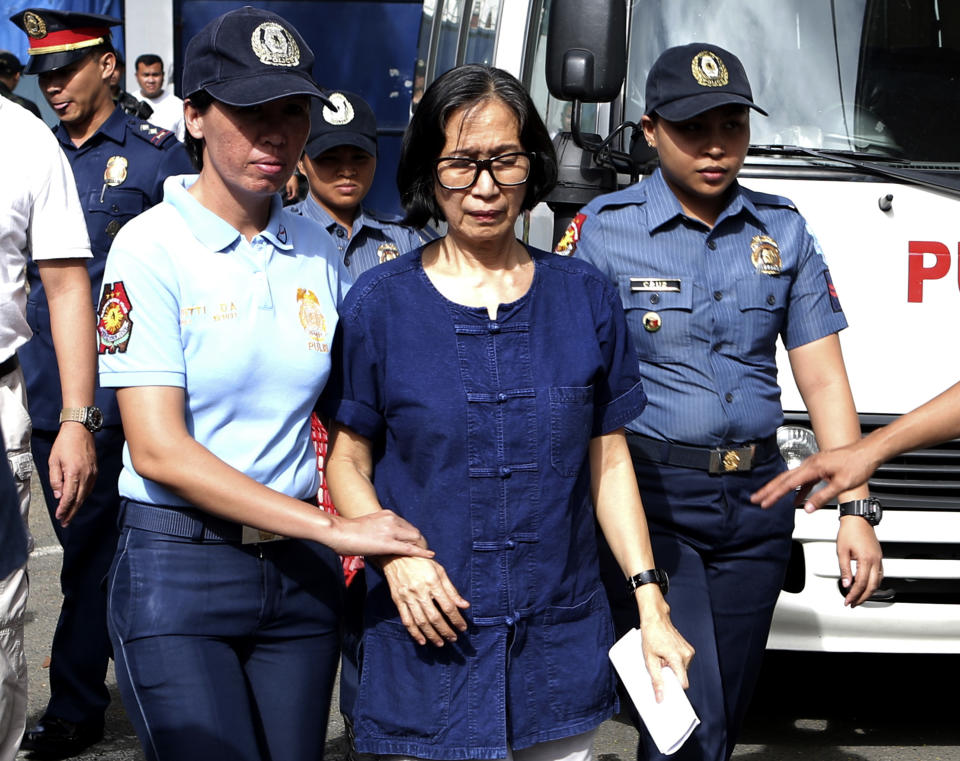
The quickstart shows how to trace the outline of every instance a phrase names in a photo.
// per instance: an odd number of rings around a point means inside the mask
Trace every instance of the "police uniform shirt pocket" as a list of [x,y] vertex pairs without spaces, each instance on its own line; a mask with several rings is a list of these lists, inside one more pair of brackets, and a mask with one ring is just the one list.
[[380,621],[365,632],[361,645],[360,686],[356,707],[357,731],[371,737],[401,739],[420,738],[432,740],[448,725],[451,691],[452,659],[462,658],[454,644],[439,648],[417,645],[402,625],[387,621]]
[[562,476],[573,477],[579,474],[585,461],[593,424],[593,386],[583,387],[555,387],[549,389],[550,415],[550,440],[552,465]]
[[[87,215],[91,237],[111,241],[126,222],[144,211],[145,207],[143,194],[140,190],[105,186],[101,191],[92,191],[87,198]],[[95,222],[102,219],[102,223]]]
[[[612,706],[615,686],[613,671],[608,658],[608,651],[614,640],[613,624],[605,595],[601,588],[580,604],[568,607],[552,607],[547,609],[543,617],[542,635],[549,705],[558,719],[567,720],[588,716]],[[536,638],[531,631],[532,640]]]
[[757,275],[739,280],[736,284],[737,303],[742,317],[737,334],[737,347],[744,357],[772,358],[777,337],[784,323],[789,298],[790,282],[789,278],[764,275]]
[[665,362],[680,361],[689,351],[692,345],[693,315],[693,279],[684,277],[652,278],[620,275],[618,285],[631,336],[634,341],[638,356],[641,361]]

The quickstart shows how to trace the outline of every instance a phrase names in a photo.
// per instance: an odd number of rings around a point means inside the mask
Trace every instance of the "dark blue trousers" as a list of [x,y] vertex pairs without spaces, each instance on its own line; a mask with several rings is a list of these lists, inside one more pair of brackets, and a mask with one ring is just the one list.
[[76,723],[101,724],[110,698],[104,682],[111,650],[106,623],[106,604],[105,581],[117,544],[119,499],[117,484],[122,464],[123,433],[121,426],[109,426],[94,435],[98,467],[98,477],[94,488],[68,527],[63,528],[54,517],[57,504],[50,487],[48,460],[57,431],[33,430],[32,449],[46,504],[57,536],[63,548],[63,558],[60,578],[63,601],[52,644],[49,674],[51,696],[45,713]]
[[[634,460],[640,491],[649,524],[656,564],[668,572],[671,586],[667,598],[675,626],[697,651],[688,673],[690,684],[687,694],[702,723],[677,753],[669,757],[661,756],[630,705],[640,736],[637,758],[644,761],[726,761],[732,753],[760,669],[773,610],[780,591],[789,557],[794,518],[792,494],[767,511],[750,504],[748,495],[785,468],[779,457],[748,472],[712,475],[704,471]],[[600,559],[614,614],[618,637],[639,624],[636,604],[625,590],[624,576],[605,546]]]
[[123,530],[108,582],[108,614],[118,682],[124,704],[149,761],[255,761],[323,758],[328,713],[339,653],[339,627],[343,582],[339,560],[329,548],[310,542],[290,540],[254,545],[208,539],[195,541],[126,526]]

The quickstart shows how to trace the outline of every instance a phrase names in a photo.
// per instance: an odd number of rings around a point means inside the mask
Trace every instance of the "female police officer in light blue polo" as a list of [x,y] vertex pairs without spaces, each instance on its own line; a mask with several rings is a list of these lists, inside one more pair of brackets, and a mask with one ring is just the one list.
[[127,441],[120,483],[123,529],[109,579],[109,622],[118,678],[125,705],[149,759],[322,759],[327,711],[337,660],[337,629],[342,580],[335,553],[431,554],[417,547],[421,535],[398,517],[358,522],[324,514],[315,507],[318,479],[307,419],[331,369],[328,354],[347,277],[326,235],[311,222],[282,210],[277,192],[293,172],[308,134],[310,98],[321,95],[310,74],[314,56],[296,31],[277,15],[247,7],[216,18],[189,43],[184,61],[185,119],[200,175],[174,177],[165,182],[163,203],[129,223],[116,238],[106,269],[98,322],[102,383],[116,388]]
[[[670,606],[679,630],[698,651],[691,667],[689,696],[703,723],[674,758],[719,761],[729,757],[758,672],[773,610],[787,566],[794,512],[788,499],[766,513],[749,502],[749,495],[785,467],[777,452],[775,432],[783,419],[776,380],[775,341],[781,334],[821,447],[833,447],[859,439],[859,428],[836,333],[846,326],[822,253],[803,219],[789,200],[744,189],[736,180],[749,146],[749,111],[756,108],[744,69],[735,55],[712,45],[696,43],[666,50],[651,69],[647,82],[643,134],[659,155],[660,169],[637,186],[593,200],[575,219],[565,239],[575,241],[576,255],[595,263],[619,288],[650,403],[642,415],[626,426],[658,563],[671,575]],[[842,517],[837,545],[847,604],[855,606],[868,598],[880,578],[880,549],[871,526],[859,516]],[[639,758],[662,758],[644,734]],[[842,495],[847,501],[867,496],[864,488]],[[857,560],[856,580],[851,577],[851,560]]]

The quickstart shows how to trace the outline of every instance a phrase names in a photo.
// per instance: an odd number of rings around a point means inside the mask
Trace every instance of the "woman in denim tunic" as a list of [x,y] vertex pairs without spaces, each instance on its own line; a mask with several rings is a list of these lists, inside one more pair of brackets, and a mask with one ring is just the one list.
[[[655,568],[642,507],[621,425],[641,412],[646,402],[617,292],[592,266],[525,247],[513,236],[516,219],[545,195],[556,178],[555,156],[546,130],[525,90],[510,74],[484,66],[466,66],[443,75],[425,93],[404,139],[398,179],[409,223],[419,227],[431,217],[449,224],[446,237],[363,274],[344,302],[327,400],[334,422],[327,476],[337,508],[352,518],[389,508],[419,527],[437,558],[423,562],[383,556],[372,559],[355,724],[357,750],[387,756],[439,759],[495,758],[590,759],[593,731],[615,710],[614,679],[606,653],[613,640],[612,622],[599,577],[595,536],[596,518],[628,577]],[[657,584],[642,584],[635,593],[644,632],[645,657],[657,690],[662,663],[670,666],[683,681],[692,650],[670,624],[667,605]]]

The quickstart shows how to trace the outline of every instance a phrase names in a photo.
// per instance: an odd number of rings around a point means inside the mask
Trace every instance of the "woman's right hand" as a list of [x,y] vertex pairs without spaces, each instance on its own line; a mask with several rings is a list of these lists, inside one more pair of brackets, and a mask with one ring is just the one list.
[[390,587],[391,595],[410,636],[421,646],[428,641],[439,648],[447,641],[456,641],[458,631],[466,631],[467,625],[459,610],[469,608],[469,602],[462,597],[449,579],[443,567],[434,560],[415,557],[392,557],[382,559],[381,567]]
[[414,556],[422,558],[432,558],[435,554],[427,548],[426,540],[417,528],[391,511],[385,509],[351,519],[339,515],[323,514],[333,523],[321,541],[341,555],[391,555]]

